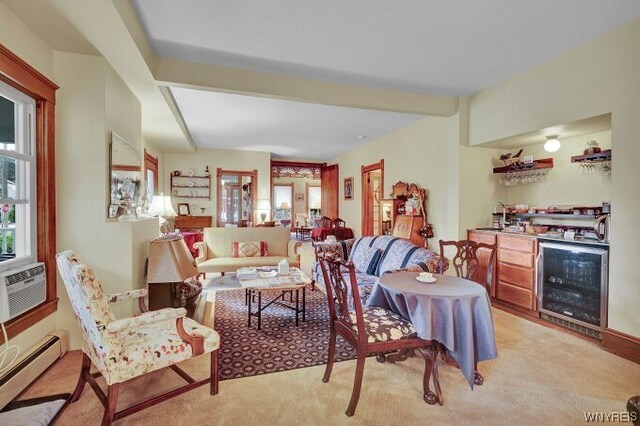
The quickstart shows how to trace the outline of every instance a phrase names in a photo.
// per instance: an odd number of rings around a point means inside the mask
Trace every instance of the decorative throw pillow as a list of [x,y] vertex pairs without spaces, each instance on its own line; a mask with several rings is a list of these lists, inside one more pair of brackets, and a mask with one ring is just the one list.
[[357,270],[368,275],[374,275],[378,264],[383,254],[383,250],[378,248],[371,248],[366,250],[360,258],[360,262],[356,265],[355,265]]
[[263,241],[257,242],[233,242],[232,245],[231,258],[247,257],[264,257],[268,256],[267,247],[267,243]]

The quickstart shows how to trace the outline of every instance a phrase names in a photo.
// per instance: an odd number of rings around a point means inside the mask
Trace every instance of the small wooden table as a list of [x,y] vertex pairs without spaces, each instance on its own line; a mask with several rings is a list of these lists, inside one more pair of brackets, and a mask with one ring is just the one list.
[[307,239],[311,239],[311,232],[312,228],[308,227],[296,227],[295,230],[296,234],[296,238],[302,240]]
[[[242,280],[238,280],[245,291],[246,302],[248,310],[248,327],[251,327],[252,317],[257,317],[257,329],[260,330],[262,321],[262,312],[273,303],[295,311],[295,316],[296,326],[298,326],[300,315],[302,315],[302,321],[306,322],[306,288],[313,283],[303,272],[296,268],[290,268],[297,273],[286,276],[277,276],[274,280],[282,281],[286,280],[288,282],[263,283],[271,279]],[[262,291],[271,291],[280,289],[280,293],[274,298],[266,301],[264,305]],[[257,309],[253,311],[253,303],[257,297]],[[285,298],[288,294],[290,304],[287,304]]]

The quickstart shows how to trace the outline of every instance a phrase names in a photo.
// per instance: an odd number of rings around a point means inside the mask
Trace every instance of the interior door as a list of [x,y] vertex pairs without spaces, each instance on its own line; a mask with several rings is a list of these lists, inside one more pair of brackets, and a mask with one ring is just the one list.
[[378,235],[383,234],[382,218],[382,204],[384,181],[384,159],[379,162],[366,166],[362,166],[361,174],[362,186],[362,218],[361,231],[363,236]]
[[339,215],[338,197],[339,185],[338,181],[339,177],[339,168],[337,164],[326,166],[322,169],[321,176],[321,205],[322,215],[332,218],[337,218]]

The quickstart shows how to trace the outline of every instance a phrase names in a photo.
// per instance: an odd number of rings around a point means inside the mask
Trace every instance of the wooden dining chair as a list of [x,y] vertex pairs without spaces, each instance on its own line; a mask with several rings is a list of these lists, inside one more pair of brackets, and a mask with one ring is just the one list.
[[[347,416],[353,416],[359,400],[365,360],[368,354],[381,354],[393,351],[416,350],[425,358],[425,367],[423,379],[423,400],[429,404],[442,403],[443,401],[437,374],[437,357],[439,348],[437,342],[418,338],[414,327],[411,323],[395,313],[383,308],[377,307],[362,306],[355,274],[355,268],[352,262],[347,263],[342,259],[323,253],[318,256],[325,282],[330,318],[330,335],[327,364],[322,381],[326,383],[330,378],[334,361],[336,340],[337,333],[357,349],[357,360],[354,384],[350,401],[346,411]],[[433,377],[435,393],[429,390],[430,377]]]
[[493,280],[494,260],[496,252],[496,245],[491,245],[483,243],[478,243],[470,240],[450,241],[440,240],[440,273],[444,273],[445,251],[445,247],[450,246],[455,247],[456,253],[450,261],[454,268],[458,277],[469,279],[482,285],[489,292]]
[[330,228],[345,228],[346,226],[346,222],[340,218],[339,217],[332,220],[331,220],[330,224]]
[[322,217],[315,219],[315,226],[321,228],[329,228],[331,224],[331,220],[330,218],[326,216],[322,216]]

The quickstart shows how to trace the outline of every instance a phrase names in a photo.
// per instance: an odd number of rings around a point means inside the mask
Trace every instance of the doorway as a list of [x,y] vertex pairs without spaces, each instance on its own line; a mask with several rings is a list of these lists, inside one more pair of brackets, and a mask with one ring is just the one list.
[[378,163],[362,166],[361,171],[362,193],[362,228],[362,236],[379,235],[383,234],[383,225],[382,204],[384,185],[384,161],[382,158]]
[[243,171],[225,170],[217,168],[217,227],[223,227],[228,225],[241,226],[248,226],[254,222],[254,206],[256,205],[257,183],[257,170],[249,171]]

